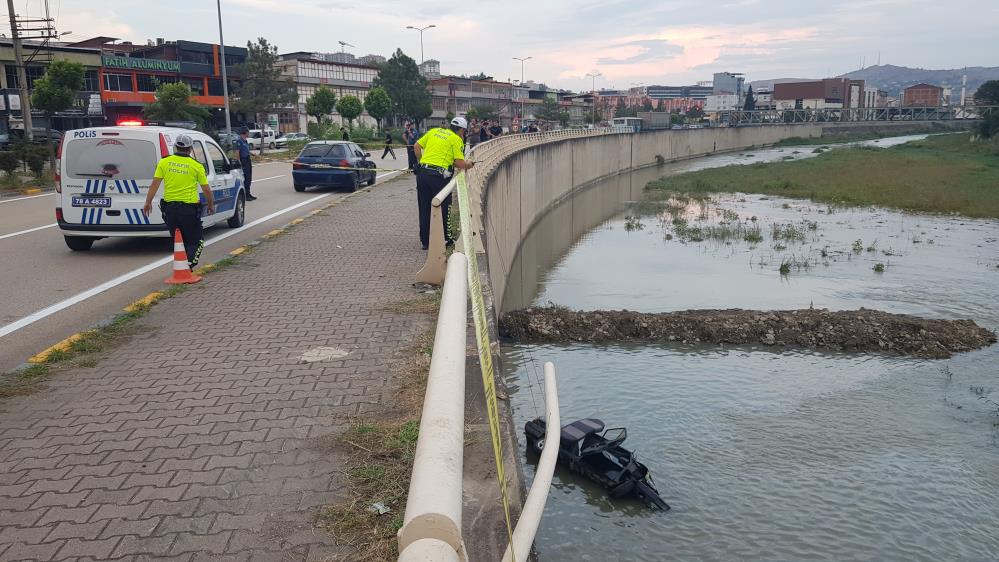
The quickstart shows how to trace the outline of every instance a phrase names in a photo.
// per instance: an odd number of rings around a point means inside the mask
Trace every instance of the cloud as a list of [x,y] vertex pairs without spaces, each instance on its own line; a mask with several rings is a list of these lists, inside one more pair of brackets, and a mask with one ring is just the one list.
[[623,58],[601,58],[596,61],[598,65],[609,65],[630,64],[671,59],[685,52],[683,46],[674,44],[666,40],[656,39],[644,39],[631,41],[610,46],[608,50],[615,51],[623,50],[635,53]]

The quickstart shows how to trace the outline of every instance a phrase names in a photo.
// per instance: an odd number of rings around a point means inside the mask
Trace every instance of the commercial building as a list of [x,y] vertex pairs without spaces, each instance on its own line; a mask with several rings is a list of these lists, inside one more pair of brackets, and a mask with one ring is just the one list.
[[754,89],[753,93],[755,102],[755,110],[769,110],[774,109],[773,90],[766,88],[761,88],[758,90]]
[[[318,88],[325,86],[332,90],[339,99],[348,95],[357,97],[363,102],[379,70],[377,66],[336,62],[322,59],[320,53],[296,52],[282,55],[276,65],[281,71],[281,75],[295,85],[298,102],[277,111],[278,133],[306,132],[309,120],[305,107],[308,100]],[[374,121],[364,113],[361,119],[362,123],[373,125]],[[339,116],[334,112],[331,116]]]
[[712,93],[716,95],[727,94],[733,94],[737,96],[739,100],[743,100],[745,93],[744,87],[745,85],[745,79],[744,75],[740,73],[721,72],[713,74]]
[[704,111],[709,113],[721,111],[731,111],[741,108],[739,96],[735,94],[715,94],[707,96],[703,108]]
[[864,81],[844,78],[831,78],[812,81],[779,83],[774,85],[773,98],[776,109],[821,109],[854,108],[864,107]]
[[888,98],[887,92],[874,87],[864,87],[864,100],[863,107],[868,108],[878,108],[887,106]]
[[943,97],[944,91],[943,87],[922,83],[907,87],[903,91],[903,106],[910,107],[939,107],[943,105]]
[[186,41],[167,41],[160,39],[150,45],[134,45],[130,43],[115,43],[116,39],[109,37],[98,37],[76,44],[99,45],[101,60],[99,73],[100,93],[108,122],[114,123],[124,119],[142,119],[144,108],[155,100],[155,92],[159,84],[185,82],[193,92],[192,101],[213,112],[216,126],[224,125],[224,99],[221,69],[224,60],[230,84],[239,79],[238,66],[246,60],[246,48],[227,46],[222,51],[217,44]]
[[649,86],[645,87],[646,94],[654,100],[667,99],[685,99],[694,100],[702,102],[706,101],[707,96],[714,94],[713,86],[701,84],[700,85],[684,86]]
[[513,87],[512,83],[489,80],[476,80],[451,76],[431,80],[431,87],[433,112],[429,119],[432,124],[443,124],[448,113],[455,115],[466,115],[471,108],[487,108],[496,113],[504,126],[510,127],[514,116],[513,99]]
[[[28,41],[24,41],[23,46],[27,84],[30,94],[36,80],[43,76],[51,60],[65,60],[82,64],[85,68],[84,86],[71,109],[54,114],[52,128],[59,131],[104,124],[104,113],[100,98],[99,75],[101,64],[101,51],[97,48]],[[0,63],[4,68],[0,76],[0,136],[9,135],[13,130],[15,135],[22,134],[24,129],[21,101],[12,42],[6,38],[0,38]],[[46,117],[40,111],[32,110],[33,126],[37,130],[46,126]]]
[[435,59],[429,59],[418,65],[420,74],[430,80],[434,80],[441,77],[440,66],[440,62]]

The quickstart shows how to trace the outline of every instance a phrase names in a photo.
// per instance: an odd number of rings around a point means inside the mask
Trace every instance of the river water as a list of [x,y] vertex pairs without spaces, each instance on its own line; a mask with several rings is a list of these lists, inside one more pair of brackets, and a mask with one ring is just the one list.
[[[543,361],[556,362],[563,424],[584,417],[598,417],[610,427],[628,427],[629,445],[650,468],[671,512],[654,514],[633,501],[609,501],[601,488],[559,469],[535,545],[544,560],[999,560],[999,345],[943,360],[746,347],[691,345],[528,345],[503,343],[503,367],[517,426],[544,410],[539,375]],[[909,214],[879,209],[847,209],[758,195],[729,194],[709,199],[636,203],[646,182],[656,177],[715,165],[811,156],[813,147],[763,150],[712,157],[619,177],[581,192],[548,215],[526,238],[504,299],[503,310],[550,302],[572,308],[656,311],[709,308],[871,308],[943,318],[970,318],[995,331],[999,324],[999,221]],[[528,480],[533,478],[534,457],[523,456]]]

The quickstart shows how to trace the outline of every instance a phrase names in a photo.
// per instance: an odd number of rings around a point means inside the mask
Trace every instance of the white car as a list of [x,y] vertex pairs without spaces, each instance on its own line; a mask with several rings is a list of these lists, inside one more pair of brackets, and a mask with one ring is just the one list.
[[262,142],[265,148],[273,149],[276,148],[276,136],[274,130],[267,130],[263,131],[259,129],[250,129],[247,141],[251,149],[259,150]]
[[282,136],[277,138],[275,142],[278,148],[283,148],[287,146],[289,142],[300,141],[308,141],[309,137],[304,133],[287,133]]
[[196,131],[166,127],[118,126],[66,131],[58,150],[55,203],[57,222],[70,249],[76,251],[89,250],[97,239],[109,237],[170,237],[159,210],[159,200],[154,200],[154,210],[148,217],[141,211],[159,159],[173,154],[173,142],[179,134],[188,134],[194,142],[192,157],[203,165],[215,200],[215,214],[201,216],[205,228],[224,222],[234,229],[242,226],[245,218],[245,190],[240,163],[230,160],[210,136]]

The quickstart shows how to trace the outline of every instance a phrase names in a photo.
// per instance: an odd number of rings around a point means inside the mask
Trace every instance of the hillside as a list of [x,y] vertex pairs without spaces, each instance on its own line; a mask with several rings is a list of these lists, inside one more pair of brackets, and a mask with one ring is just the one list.
[[876,65],[841,75],[853,79],[863,79],[868,85],[887,90],[889,94],[893,94],[906,87],[922,82],[944,86],[949,86],[954,89],[955,95],[959,95],[959,91],[963,74],[967,74],[967,95],[972,95],[983,82],[999,78],[999,67],[973,67],[944,70],[937,70],[913,68],[891,65]]

